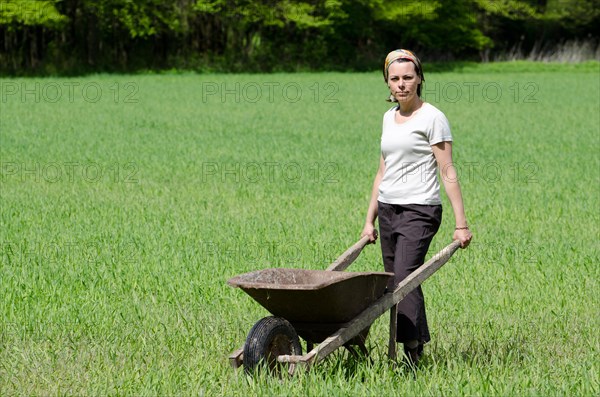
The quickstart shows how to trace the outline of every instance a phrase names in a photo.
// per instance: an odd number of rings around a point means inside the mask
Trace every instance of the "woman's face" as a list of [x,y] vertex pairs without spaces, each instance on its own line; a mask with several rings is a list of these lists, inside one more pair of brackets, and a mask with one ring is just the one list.
[[417,96],[417,88],[421,83],[421,79],[416,72],[415,65],[411,62],[394,62],[389,66],[388,73],[388,84],[391,93],[399,103],[405,103],[413,101]]

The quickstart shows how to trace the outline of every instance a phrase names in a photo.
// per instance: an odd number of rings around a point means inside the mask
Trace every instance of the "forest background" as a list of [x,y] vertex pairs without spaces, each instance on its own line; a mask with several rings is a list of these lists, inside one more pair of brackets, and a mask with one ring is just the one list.
[[101,72],[129,72],[171,70],[192,70],[201,72],[346,71],[362,71],[377,69],[385,52],[400,47],[413,49],[426,61],[489,61],[519,59],[561,61],[581,61],[600,58],[597,29],[600,24],[600,0],[311,0],[175,0],[88,0],[28,1],[0,0],[0,73],[7,75],[66,75]]

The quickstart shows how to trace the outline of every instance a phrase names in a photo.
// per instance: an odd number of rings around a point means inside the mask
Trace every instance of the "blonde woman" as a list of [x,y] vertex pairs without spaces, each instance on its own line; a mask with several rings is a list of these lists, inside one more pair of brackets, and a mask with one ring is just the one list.
[[[384,66],[384,79],[390,91],[389,101],[397,104],[384,114],[379,168],[375,177],[365,223],[361,236],[369,236],[372,243],[378,238],[374,222],[379,216],[379,233],[385,271],[395,273],[393,284],[387,287],[393,288],[423,263],[430,244],[441,223],[442,210],[437,173],[439,171],[445,190],[453,209],[455,221],[454,240],[459,240],[462,248],[467,248],[472,238],[465,215],[462,196],[457,174],[452,161],[452,137],[448,120],[440,110],[421,99],[421,90],[424,78],[421,62],[410,50],[394,50],[387,55]],[[424,344],[431,339],[426,317],[424,297],[420,286],[399,303],[397,317],[398,322],[396,340],[404,345],[404,351],[409,361],[416,365],[422,354]]]

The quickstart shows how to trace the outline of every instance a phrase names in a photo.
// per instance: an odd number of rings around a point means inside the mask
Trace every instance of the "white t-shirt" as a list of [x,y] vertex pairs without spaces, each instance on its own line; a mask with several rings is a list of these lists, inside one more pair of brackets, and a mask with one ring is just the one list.
[[424,103],[414,116],[402,124],[398,124],[395,120],[395,113],[397,106],[392,108],[384,114],[381,142],[381,151],[385,164],[385,172],[379,186],[378,201],[390,204],[415,204],[436,205],[441,204],[437,174],[437,164],[431,146],[444,141],[453,141],[448,120],[442,112],[434,106],[428,103]]

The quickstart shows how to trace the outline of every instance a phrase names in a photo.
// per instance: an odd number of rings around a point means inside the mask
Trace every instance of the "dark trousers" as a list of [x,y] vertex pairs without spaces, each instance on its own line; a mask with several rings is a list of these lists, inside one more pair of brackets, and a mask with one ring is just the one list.
[[[392,290],[411,273],[423,264],[429,246],[441,223],[442,217],[442,205],[395,205],[378,202],[378,209],[380,238],[384,267],[386,272],[393,272],[395,276],[388,286],[388,290]],[[430,341],[430,336],[426,316],[424,298],[421,285],[404,298],[398,305],[397,342],[406,342],[412,340],[418,340],[421,344]]]

